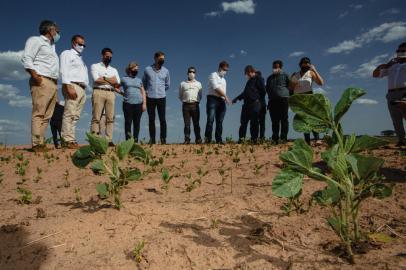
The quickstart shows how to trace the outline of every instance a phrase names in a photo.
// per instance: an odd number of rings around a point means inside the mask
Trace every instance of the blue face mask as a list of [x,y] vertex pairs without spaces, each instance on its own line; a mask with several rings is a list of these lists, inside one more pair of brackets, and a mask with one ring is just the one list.
[[57,34],[53,36],[53,41],[54,43],[58,42],[60,38],[60,34],[59,33],[55,33]]

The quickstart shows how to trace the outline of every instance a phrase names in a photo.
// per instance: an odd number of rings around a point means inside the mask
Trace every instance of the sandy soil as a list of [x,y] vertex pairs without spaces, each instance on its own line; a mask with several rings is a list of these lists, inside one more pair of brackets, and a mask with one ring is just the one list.
[[[204,146],[203,154],[196,153],[200,146],[160,145],[152,147],[153,153],[158,157],[165,155],[164,163],[139,182],[131,183],[122,193],[124,207],[120,211],[113,208],[96,196],[95,184],[107,180],[105,176],[94,175],[89,168],[81,170],[73,166],[69,156],[73,151],[53,150],[46,154],[34,154],[20,147],[16,150],[8,149],[1,150],[0,170],[3,174],[0,186],[0,269],[237,269],[406,269],[406,159],[404,154],[393,148],[373,151],[386,160],[382,173],[387,177],[387,181],[394,184],[394,196],[384,200],[369,199],[363,206],[362,226],[365,231],[374,231],[381,227],[384,231],[395,238],[389,243],[373,245],[356,256],[357,265],[353,266],[340,256],[339,240],[324,221],[329,214],[328,210],[315,206],[305,214],[286,216],[280,208],[285,201],[271,194],[271,182],[281,163],[278,158],[280,151],[286,150],[287,146],[255,146],[252,154],[248,146],[239,164],[235,164],[227,153],[233,148],[242,146],[230,145],[220,146],[216,151],[215,146]],[[196,179],[198,167],[209,173],[202,178],[202,185],[186,193],[187,173]],[[15,190],[18,186],[30,189],[33,195],[33,204],[20,205],[16,199],[21,195]],[[162,182],[160,174],[161,167],[166,167],[175,176],[167,192],[161,189]],[[320,182],[306,180],[303,197],[306,203],[312,192],[323,186]],[[21,153],[23,160],[30,160],[24,177],[14,173]],[[130,255],[135,246],[143,240],[145,244],[140,264]],[[219,172],[220,167],[226,170],[227,177],[222,181]],[[254,165],[265,164],[258,174],[254,174]],[[38,177],[37,167],[42,171]],[[142,164],[133,162],[143,169]]]

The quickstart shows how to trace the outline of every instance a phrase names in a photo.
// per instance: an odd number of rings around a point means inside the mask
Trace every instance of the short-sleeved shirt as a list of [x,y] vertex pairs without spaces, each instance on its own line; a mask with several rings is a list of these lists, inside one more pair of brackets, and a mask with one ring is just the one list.
[[143,102],[143,98],[141,90],[142,84],[142,80],[137,77],[132,77],[126,76],[121,79],[121,86],[123,87],[124,93],[124,99],[123,101],[130,104],[142,104]]
[[208,89],[208,95],[210,95],[220,97],[224,99],[225,98],[221,96],[214,90],[216,89],[220,89],[224,91],[224,94],[226,94],[226,81],[224,77],[220,76],[218,72],[214,72],[209,76]]
[[405,88],[406,86],[406,63],[397,63],[386,69],[381,69],[379,76],[379,77],[383,77],[387,76],[388,78],[388,90],[392,89]]

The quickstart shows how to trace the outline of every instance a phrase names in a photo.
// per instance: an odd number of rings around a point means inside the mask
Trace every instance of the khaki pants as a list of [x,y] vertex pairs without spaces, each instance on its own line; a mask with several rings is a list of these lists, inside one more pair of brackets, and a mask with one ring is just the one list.
[[92,96],[92,113],[91,132],[95,133],[100,135],[100,120],[102,116],[103,109],[105,109],[106,125],[106,136],[109,142],[113,141],[112,140],[114,124],[115,102],[115,96],[114,92],[110,91],[99,90],[95,89]]
[[43,77],[40,87],[33,84],[30,80],[30,86],[32,98],[32,119],[31,126],[32,146],[35,146],[44,144],[44,139],[45,135],[48,125],[49,120],[52,116],[55,107],[57,94],[57,85],[51,80]]
[[71,99],[70,100],[66,94],[64,94],[65,101],[65,105],[62,123],[62,129],[61,136],[64,142],[70,143],[72,142],[76,142],[75,135],[76,126],[85,103],[86,97],[85,90],[78,85],[72,84],[76,92],[77,96],[76,100]]

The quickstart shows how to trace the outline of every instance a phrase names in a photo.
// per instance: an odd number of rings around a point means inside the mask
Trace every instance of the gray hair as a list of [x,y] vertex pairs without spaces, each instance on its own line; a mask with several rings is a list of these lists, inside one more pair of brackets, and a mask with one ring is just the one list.
[[53,27],[56,28],[58,27],[56,23],[53,21],[47,20],[43,20],[40,24],[39,29],[39,33],[42,35],[44,35],[48,33]]

